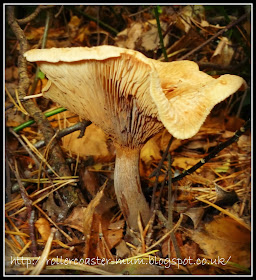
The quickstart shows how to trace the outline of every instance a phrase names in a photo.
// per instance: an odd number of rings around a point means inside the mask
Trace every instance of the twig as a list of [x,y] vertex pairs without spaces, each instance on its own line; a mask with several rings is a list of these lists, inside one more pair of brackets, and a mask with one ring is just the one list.
[[11,179],[11,175],[10,168],[8,163],[9,159],[8,160],[9,156],[8,149],[6,149],[5,156],[5,170],[6,174],[5,176],[6,184],[5,188],[6,194],[6,200],[7,202],[11,201],[12,185]]
[[163,155],[157,167],[149,176],[149,178],[151,178],[155,176],[159,173],[160,173],[160,171],[162,167],[164,161],[167,155],[173,140],[173,139],[172,135],[171,137],[166,148],[166,150],[165,150]]
[[161,184],[160,191],[159,189],[159,194],[155,203],[155,205],[154,209],[157,210],[159,209],[160,205],[160,199],[162,196],[162,192],[164,188],[165,184],[168,174],[168,171],[167,173],[166,171],[165,176]]
[[[169,152],[167,157],[168,159],[168,207],[168,218],[166,228],[169,230],[173,228],[173,216],[174,202],[174,198],[172,195],[172,176],[171,163],[172,165],[171,156]],[[173,231],[170,234],[170,238],[173,244],[176,254],[177,258],[182,259],[181,253],[176,238]],[[170,254],[169,257],[171,257]]]
[[181,57],[182,58],[176,59],[179,60],[183,60],[189,56],[193,54],[202,48],[216,38],[221,35],[225,32],[245,19],[250,13],[246,13],[243,15],[238,19],[232,22],[226,26],[227,27],[223,29],[218,32],[203,43],[197,47]]
[[18,134],[17,134],[12,130],[9,131],[17,138],[17,139],[23,147],[28,153],[33,160],[34,160],[35,164],[37,167],[38,169],[40,165],[40,164],[36,157],[35,157],[31,151],[26,145]]
[[[19,25],[17,19],[15,18],[14,11],[15,6],[7,6],[7,14],[8,22],[11,28],[19,42],[20,46],[18,60],[19,82],[18,90],[20,99],[24,98],[28,91],[30,82],[27,71],[27,62],[23,54],[28,50],[28,43],[25,35],[23,31]],[[51,140],[55,133],[53,129],[48,121],[40,109],[33,101],[29,99],[24,102],[24,107],[38,125],[39,129],[43,132],[44,138],[47,144]],[[51,157],[52,164],[55,168],[57,173],[61,176],[70,176],[70,171],[68,166],[65,161],[63,153],[56,139],[53,141]],[[69,207],[80,202],[77,189],[72,186],[68,186],[61,190],[62,195],[66,203]]]
[[242,110],[242,108],[244,104],[244,102],[248,92],[248,90],[245,90],[242,96],[239,107],[238,108],[236,115],[237,118],[239,118]]
[[26,95],[23,99],[23,100],[20,101],[24,101],[28,99],[42,97],[43,95],[43,93],[40,93],[38,94],[33,95],[35,94],[27,96]]
[[147,7],[146,8],[139,11],[135,13],[127,15],[129,16],[127,17],[131,17],[136,16],[147,11],[151,9],[151,6]]
[[[78,137],[78,138],[82,138],[83,137],[87,126],[88,126],[93,122],[85,120],[83,121],[78,124],[79,130],[80,128],[80,133]],[[64,136],[59,136],[62,137]]]
[[54,16],[56,18],[59,16],[64,9],[64,6],[62,5],[59,10]]
[[153,171],[149,177],[150,178],[154,176],[156,176],[155,181],[153,188],[153,190],[151,202],[151,211],[153,214],[153,216],[152,223],[150,223],[147,236],[146,239],[146,246],[149,246],[149,242],[151,241],[151,237],[153,233],[153,220],[155,219],[156,211],[157,211],[159,207],[160,201],[161,196],[165,181],[167,177],[168,173],[166,172],[165,176],[160,188],[160,192],[155,203],[155,194],[158,182],[158,180],[161,170],[161,168],[169,150],[172,142],[173,141],[173,137],[171,136],[165,151],[159,163],[157,168]]
[[158,180],[161,170],[163,163],[166,157],[172,143],[173,138],[172,135],[162,157],[158,164],[157,168],[149,175],[149,178],[156,176],[155,183],[154,183],[152,196],[151,203],[151,211],[152,213],[155,207],[155,194],[158,182]]
[[155,247],[167,238],[172,232],[175,233],[175,232],[179,227],[183,219],[183,215],[181,212],[180,217],[178,221],[174,227],[169,231],[165,234],[157,241],[152,245],[149,247],[148,247],[146,251],[148,251]]
[[159,19],[158,6],[154,8],[155,17],[157,22],[158,33],[159,37],[160,43],[164,57],[166,62],[168,62],[169,61],[166,50],[164,44],[162,32],[161,27],[160,21]]
[[[56,139],[58,139],[58,140],[67,135],[74,132],[79,130],[81,131],[79,136],[77,137],[79,138],[83,137],[83,136],[85,132],[86,127],[90,125],[92,123],[89,121],[85,121],[77,123],[74,125],[61,130],[57,133]],[[34,144],[34,146],[38,149],[43,147],[44,145],[45,147],[45,142],[46,141],[42,140]]]
[[32,256],[37,256],[37,246],[35,234],[34,221],[34,216],[35,214],[33,209],[32,208],[32,202],[27,193],[23,185],[18,171],[17,163],[15,160],[15,169],[13,169],[15,176],[19,185],[21,196],[27,209],[27,216],[29,227],[30,237],[32,242],[31,243],[31,250]]
[[183,171],[183,173],[177,176],[172,179],[172,182],[175,182],[180,180],[186,176],[189,175],[194,172],[199,168],[205,164],[207,162],[213,158],[221,151],[225,148],[237,141],[238,141],[239,137],[243,134],[249,129],[251,124],[251,120],[250,119],[246,121],[243,127],[242,127],[237,131],[236,132],[233,137],[232,137],[226,141],[216,146],[211,153],[210,153],[196,164],[194,166],[187,170]]
[[53,229],[52,227],[51,232],[47,240],[45,247],[41,256],[35,268],[31,271],[30,275],[38,275],[40,274],[44,267],[47,262],[47,258],[50,252],[51,247],[55,232],[57,231],[54,227]]
[[33,13],[27,17],[22,19],[17,19],[17,23],[21,25],[25,24],[31,21],[36,18],[39,13],[40,13],[42,9],[46,9],[54,7],[52,5],[50,6],[37,6],[37,7]]
[[150,174],[149,178],[156,176],[155,181],[153,188],[152,198],[151,203],[151,212],[153,212],[155,205],[155,194],[158,182],[158,180],[161,170],[163,163],[165,159],[170,148],[171,144],[173,140],[173,139],[172,135],[171,137],[164,153],[156,169]]
[[[14,54],[13,53],[16,49],[18,45],[19,41],[18,43],[18,40],[17,40],[10,53],[10,54]],[[24,30],[24,34],[25,32],[30,24],[31,23],[27,23],[27,24],[24,29],[23,32]]]
[[174,199],[172,197],[172,178],[171,161],[171,156],[169,152],[167,157],[168,161],[168,173],[167,171],[168,177],[168,213],[167,228],[170,229],[172,228],[173,224],[173,203]]

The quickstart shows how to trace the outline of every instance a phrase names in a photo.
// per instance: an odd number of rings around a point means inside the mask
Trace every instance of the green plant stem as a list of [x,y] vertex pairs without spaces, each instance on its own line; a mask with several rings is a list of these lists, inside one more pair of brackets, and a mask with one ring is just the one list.
[[[46,45],[48,34],[50,23],[51,16],[51,12],[49,11],[47,11],[46,14],[46,19],[44,33],[42,39],[41,48],[44,49]],[[35,76],[31,89],[29,93],[29,95],[33,95],[36,89],[38,82],[39,79],[38,74],[40,69],[37,65]]]
[[[20,125],[13,128],[13,131],[17,133],[18,132],[23,129],[30,126],[31,125],[35,123],[35,121],[34,120],[30,120]],[[65,111],[68,109],[62,108],[57,108],[57,109],[44,113],[45,117],[49,117]]]
[[157,5],[154,9],[155,16],[156,18],[158,31],[159,37],[160,42],[163,54],[166,62],[170,61],[168,59],[168,58],[166,50],[164,44],[162,32],[160,22],[158,10],[158,6]]

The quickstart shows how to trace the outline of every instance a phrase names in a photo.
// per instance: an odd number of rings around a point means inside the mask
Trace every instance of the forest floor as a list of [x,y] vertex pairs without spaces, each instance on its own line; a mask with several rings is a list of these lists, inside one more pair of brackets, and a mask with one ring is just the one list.
[[[184,6],[180,5],[155,7],[151,6],[53,6],[41,7],[16,5],[14,22],[22,29],[15,34],[15,27],[10,19],[11,10],[6,12],[5,89],[5,255],[5,272],[9,275],[37,274],[46,275],[178,275],[249,275],[251,270],[251,134],[247,120],[250,119],[250,78],[251,72],[250,43],[250,6]],[[24,72],[19,60],[26,40],[28,49],[39,48],[113,45],[136,50],[153,59],[171,61],[188,59],[197,62],[201,70],[215,77],[225,74],[233,74],[243,77],[247,85],[226,100],[215,106],[198,133],[192,138],[185,140],[173,139],[166,156],[165,150],[172,136],[164,129],[148,141],[140,152],[140,174],[143,192],[149,204],[154,200],[152,217],[148,225],[143,225],[139,219],[140,232],[129,232],[115,197],[114,186],[115,149],[111,141],[103,131],[93,124],[85,123],[76,115],[68,111],[54,111],[59,105],[39,95],[48,80],[33,63],[26,63],[25,70],[30,85],[24,92]],[[61,190],[68,186],[78,191],[80,203],[70,208],[63,199]],[[59,173],[58,160],[52,161],[51,140],[60,147],[68,172]],[[32,107],[48,116],[43,121],[30,111]],[[45,121],[53,131],[46,146]],[[160,44],[157,18],[160,22],[164,45]],[[26,96],[38,94],[37,98],[30,99],[31,105],[26,107]],[[215,154],[215,148],[227,144],[224,149]],[[183,172],[201,163],[194,172]],[[234,136],[246,124],[246,131]],[[81,131],[86,125],[85,134],[79,138]],[[16,38],[17,34],[24,34],[24,38]],[[203,162],[207,155],[211,160]],[[167,194],[171,188],[171,197]],[[57,136],[62,131],[63,135]]]

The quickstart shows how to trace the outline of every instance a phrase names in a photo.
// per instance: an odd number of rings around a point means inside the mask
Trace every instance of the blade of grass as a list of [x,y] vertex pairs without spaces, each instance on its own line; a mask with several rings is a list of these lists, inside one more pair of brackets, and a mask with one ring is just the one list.
[[[20,125],[13,128],[14,132],[18,132],[23,129],[30,126],[36,122],[34,120],[30,120]],[[65,111],[68,109],[62,108],[59,108],[55,109],[51,111],[44,113],[45,117],[49,117],[60,113]]]
[[155,18],[156,18],[158,31],[160,43],[164,57],[166,62],[170,61],[168,59],[168,58],[166,50],[164,44],[162,32],[160,22],[158,8],[159,10],[159,6],[157,6],[154,8]]

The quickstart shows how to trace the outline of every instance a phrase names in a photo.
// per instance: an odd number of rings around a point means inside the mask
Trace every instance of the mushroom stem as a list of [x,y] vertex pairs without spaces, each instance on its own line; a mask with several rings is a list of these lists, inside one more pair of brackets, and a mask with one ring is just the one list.
[[121,210],[127,223],[130,228],[136,231],[138,230],[138,215],[139,213],[145,226],[148,222],[151,215],[149,206],[146,200],[142,191],[141,186],[139,172],[139,161],[140,149],[135,149],[124,147],[120,147],[119,145],[115,145],[116,147],[116,156],[114,176],[114,184],[116,196]]

